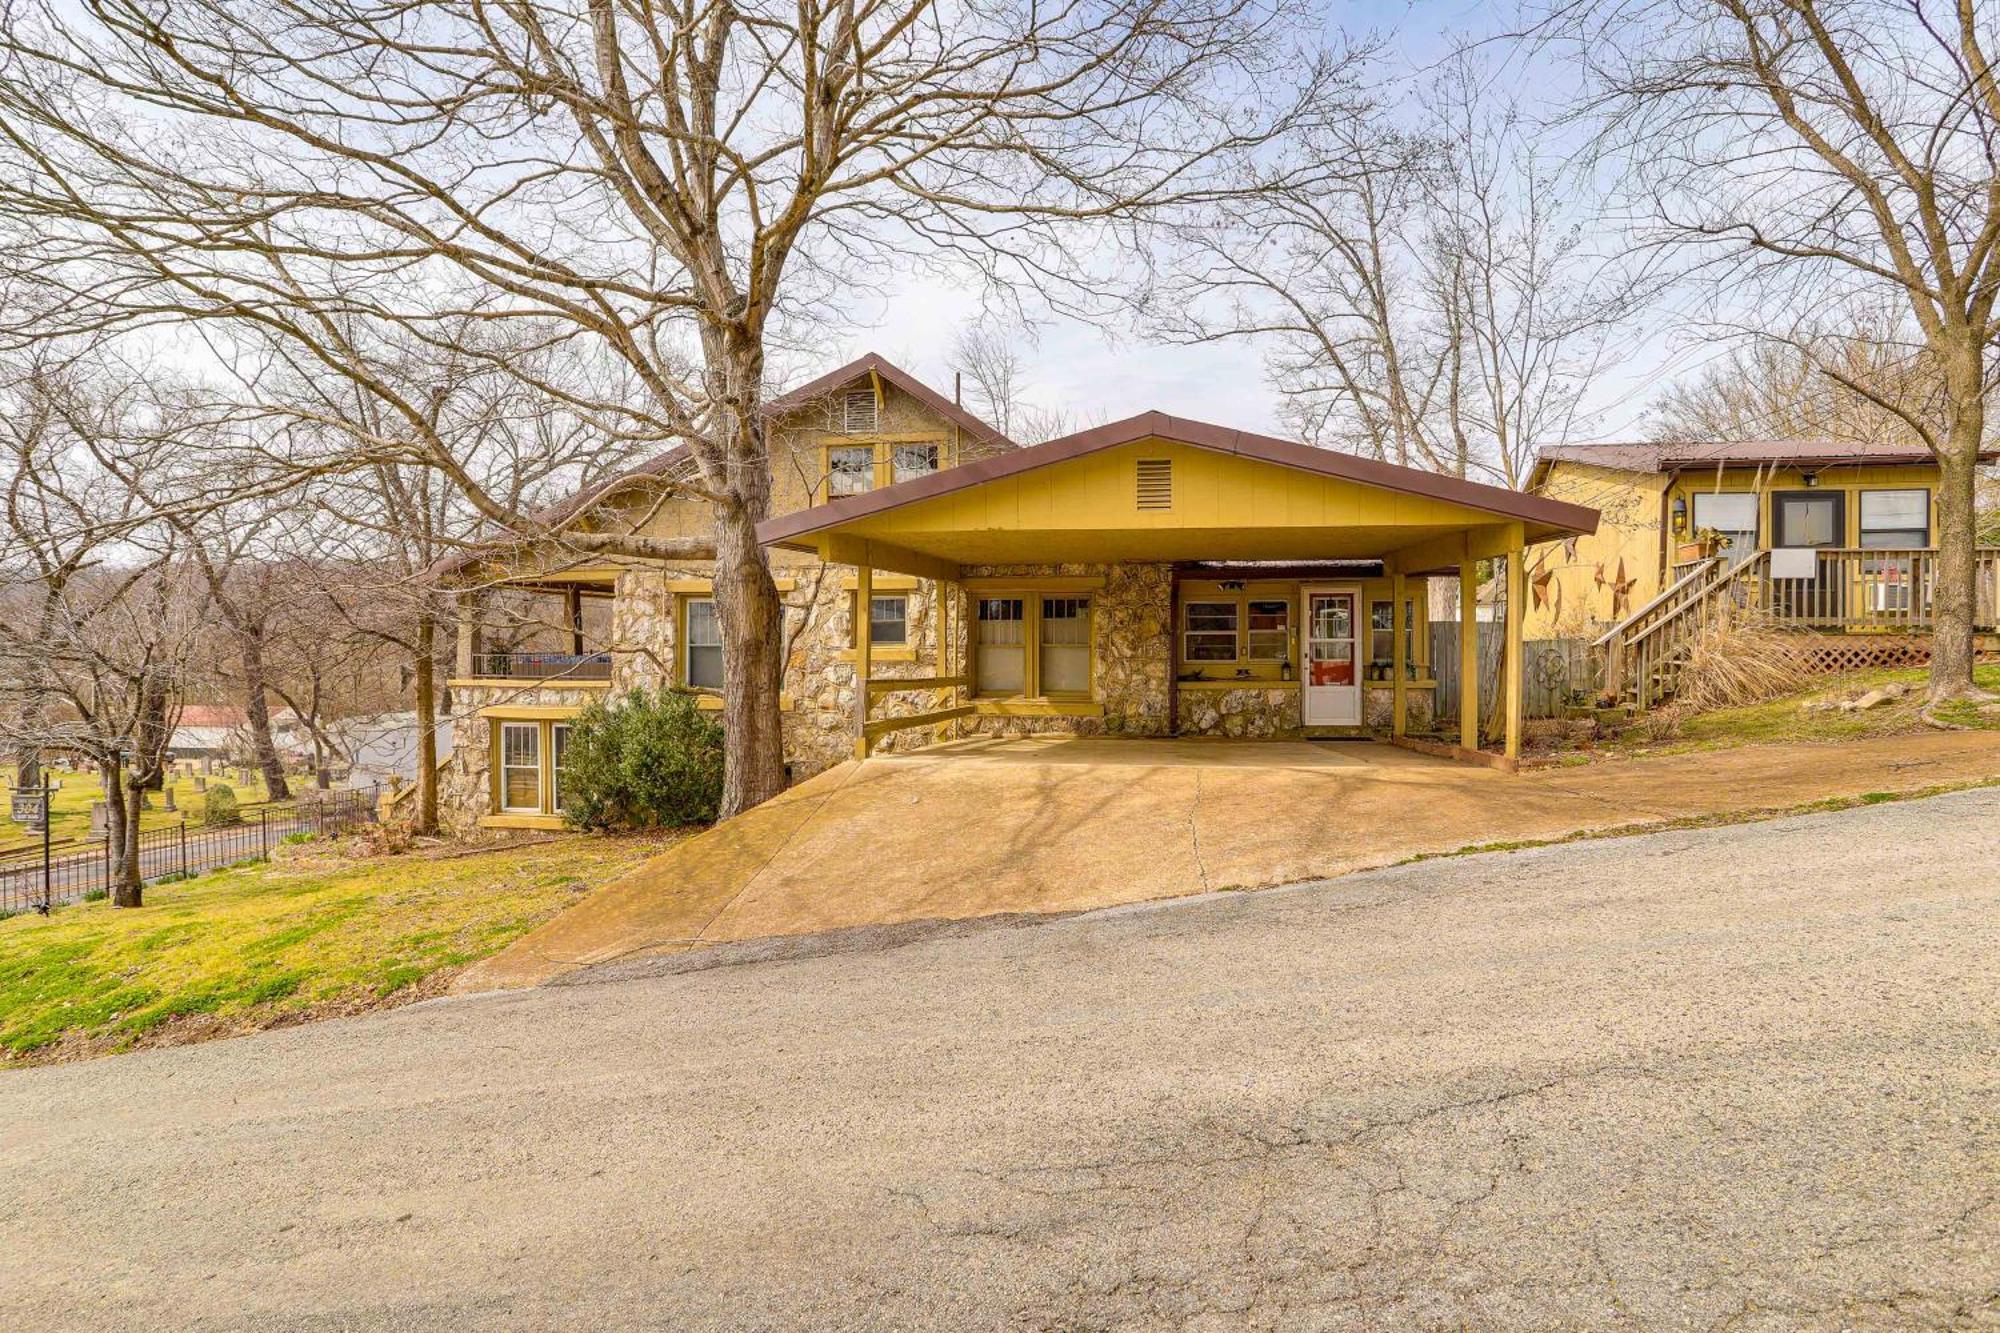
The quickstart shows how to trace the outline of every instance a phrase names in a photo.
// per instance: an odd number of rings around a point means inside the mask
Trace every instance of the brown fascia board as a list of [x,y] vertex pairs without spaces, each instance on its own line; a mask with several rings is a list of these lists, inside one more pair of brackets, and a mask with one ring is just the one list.
[[1595,509],[1179,417],[1154,411],[1057,439],[771,519],[758,526],[759,541],[781,545],[838,525],[906,505],[1153,437],[1474,508],[1504,517],[1578,533],[1594,533],[1600,517]]
[[[875,373],[987,444],[1009,449],[1019,448],[1016,443],[958,404],[948,400],[898,366],[874,352],[870,352],[766,403],[762,410],[765,416],[779,416],[842,388],[864,374]],[[665,474],[690,457],[688,447],[681,444],[646,462],[587,487],[531,515],[539,522],[552,525],[571,517],[626,485]],[[517,544],[503,541],[442,557],[425,572],[436,579],[458,573],[483,557]]]

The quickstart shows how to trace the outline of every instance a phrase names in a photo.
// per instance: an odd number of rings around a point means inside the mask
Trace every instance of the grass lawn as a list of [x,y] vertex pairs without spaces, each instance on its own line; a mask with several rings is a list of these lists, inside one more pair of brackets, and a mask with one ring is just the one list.
[[[1648,740],[1643,727],[1632,728],[1615,741],[1599,743],[1601,752],[1628,754],[1669,754],[1750,744],[1842,741],[1921,732],[1929,729],[1919,716],[1928,672],[1921,668],[1851,673],[1824,681],[1805,691],[1758,704],[1684,717],[1672,737]],[[1865,711],[1807,711],[1802,705],[1818,700],[1852,698],[1876,687],[1896,682],[1910,686],[1910,694]],[[2000,730],[2000,706],[1984,706],[1969,702],[1946,706],[1936,714],[1941,720],[1976,729]],[[1975,668],[1975,684],[2000,695],[2000,665],[1982,665]]]
[[[87,837],[89,829],[89,807],[104,796],[98,774],[63,770],[50,770],[51,776],[63,784],[53,797],[52,840]],[[197,793],[192,777],[178,777],[171,782],[179,810],[171,812],[164,809],[165,793],[156,793],[151,797],[152,808],[142,816],[141,827],[147,829],[177,824],[184,816],[191,823],[200,823],[206,799],[205,793]],[[10,820],[7,805],[0,804],[0,852],[21,845],[40,845],[41,833],[27,831]],[[245,784],[229,782],[241,804],[264,801],[267,792],[260,776]],[[210,778],[210,786],[223,779]]]
[[278,864],[235,867],[187,881],[147,887],[145,908],[117,912],[101,901],[0,920],[0,1063],[75,1058],[142,1046],[175,1044],[395,1004],[438,992],[452,973],[504,946],[619,872],[664,848],[673,835],[621,838],[569,836],[545,843],[456,856],[424,853],[351,860],[315,844],[301,845]]

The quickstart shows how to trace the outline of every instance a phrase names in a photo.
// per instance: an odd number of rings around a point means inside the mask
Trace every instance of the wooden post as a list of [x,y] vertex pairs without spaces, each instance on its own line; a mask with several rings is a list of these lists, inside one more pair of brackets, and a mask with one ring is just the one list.
[[1479,716],[1480,693],[1477,604],[1478,587],[1477,564],[1468,552],[1460,567],[1460,746],[1468,751],[1480,749]]
[[1526,606],[1524,550],[1518,542],[1508,550],[1506,561],[1506,666],[1504,683],[1505,755],[1510,760],[1517,760],[1520,752],[1524,677],[1523,632]]
[[870,703],[868,683],[872,675],[872,643],[871,620],[872,598],[872,569],[864,563],[858,566],[853,614],[853,636],[855,648],[857,733],[855,747],[855,757],[862,760],[868,757],[870,747],[866,729],[869,719]]
[[584,653],[583,613],[581,588],[572,584],[566,591],[566,605],[571,641],[571,651],[574,656],[581,657]]
[[463,591],[456,596],[457,627],[455,662],[455,670],[460,679],[476,676],[475,663],[479,652],[481,597],[476,591]]
[[1407,632],[1405,601],[1407,584],[1405,575],[1399,570],[1392,575],[1392,702],[1392,736],[1404,737],[1407,729],[1407,679],[1408,675]]

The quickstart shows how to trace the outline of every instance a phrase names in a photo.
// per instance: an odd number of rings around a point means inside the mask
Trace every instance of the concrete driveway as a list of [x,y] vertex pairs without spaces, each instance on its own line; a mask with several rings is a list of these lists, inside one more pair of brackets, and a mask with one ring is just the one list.
[[995,1329],[1935,1329],[2000,1325],[2000,790],[1825,815],[1414,865],[1303,889],[1213,896],[785,962],[744,963],[727,948],[627,965],[627,978],[436,1002],[377,1016],[0,1077],[0,1327],[26,1329]]
[[837,767],[768,804],[672,848],[457,979],[459,992],[538,983],[578,966],[728,942],[933,919],[1067,912],[1215,890],[1274,886],[1393,864],[1412,856],[1700,816],[1798,808],[1820,799],[2000,776],[2000,732],[1965,732],[1824,745],[1775,745],[1506,775],[1374,743],[1034,739],[969,741]]

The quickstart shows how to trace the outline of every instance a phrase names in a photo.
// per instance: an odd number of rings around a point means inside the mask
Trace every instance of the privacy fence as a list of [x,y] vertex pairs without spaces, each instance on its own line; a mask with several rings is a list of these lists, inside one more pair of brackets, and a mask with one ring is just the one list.
[[[297,833],[324,837],[375,821],[379,793],[372,788],[313,794],[294,801],[244,806],[236,822],[214,826],[182,820],[177,824],[147,829],[139,834],[139,871],[144,882],[182,877],[245,861],[268,859],[273,848]],[[113,877],[113,851],[107,840],[67,840],[0,852],[0,915],[51,908],[107,893]]]
[[[1560,718],[1571,702],[1590,703],[1603,685],[1603,656],[1587,639],[1557,638],[1524,641],[1523,716],[1529,718]],[[1460,626],[1456,623],[1438,623],[1431,626],[1431,649],[1437,687],[1437,711],[1439,718],[1458,718],[1462,687],[1460,676]],[[1481,701],[1481,718],[1493,716],[1498,707],[1504,627],[1484,622],[1478,626],[1479,677],[1485,688]]]

